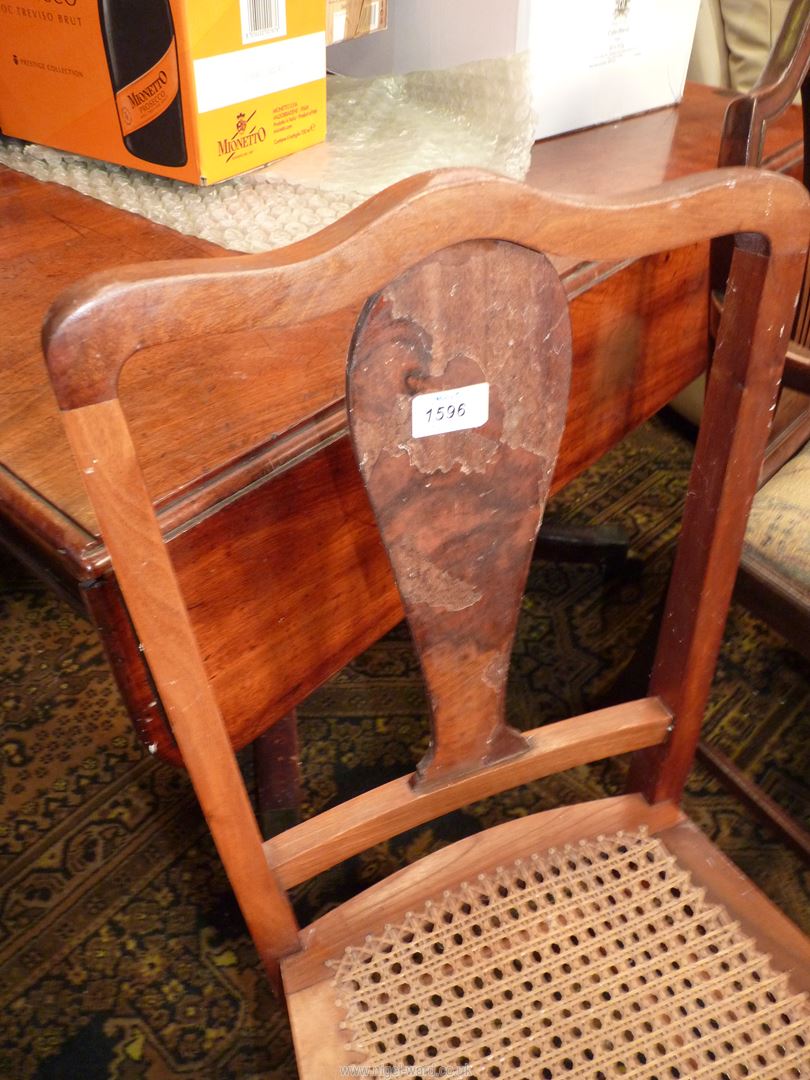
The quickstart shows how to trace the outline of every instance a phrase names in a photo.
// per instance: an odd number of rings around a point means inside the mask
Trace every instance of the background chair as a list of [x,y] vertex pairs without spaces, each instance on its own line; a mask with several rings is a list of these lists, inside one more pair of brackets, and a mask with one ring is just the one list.
[[758,80],[775,43],[793,0],[701,0],[696,30],[687,76],[689,80],[706,84],[727,87],[740,92],[748,92]]
[[[734,104],[741,109],[732,129],[726,126],[720,157],[720,165],[761,164],[762,142],[749,142],[750,104],[757,97],[757,126],[762,137],[768,121],[776,118],[798,93],[802,80],[801,67],[809,4],[804,0],[702,0],[688,75],[691,80],[748,91],[757,83],[756,92]],[[640,563],[630,556],[629,538],[619,526],[577,527],[546,520],[538,538],[537,555],[542,558],[602,562],[608,572],[637,573]],[[810,437],[810,406],[802,394],[793,394],[793,388],[806,390],[810,376],[792,371],[792,356],[802,351],[796,341],[788,361],[788,391],[782,395],[773,438],[764,469],[769,476]],[[705,384],[702,377],[678,396],[674,407],[694,425],[699,421]],[[810,319],[807,314],[808,298],[803,294],[803,316],[796,319],[797,327]],[[724,271],[716,270],[723,284],[728,270],[727,258]],[[804,327],[802,342],[810,331],[810,325]]]
[[[792,0],[775,44],[757,82],[751,91],[732,100],[725,115],[718,161],[719,166],[741,165],[758,166],[762,160],[768,125],[782,114],[801,91],[805,138],[803,182],[810,187],[810,138],[810,84],[807,79],[810,62],[810,0]],[[810,437],[810,400],[806,397],[810,382],[810,282],[806,273],[786,360],[781,407],[783,418],[770,442],[762,479],[771,477]],[[730,258],[730,240],[721,238],[712,245],[712,285],[715,313],[725,290]]]
[[[782,477],[756,500],[737,582],[737,598],[786,637],[793,647],[807,656],[810,625],[810,579],[807,568],[808,492],[801,478],[806,475],[810,418],[810,275],[806,272],[788,351],[779,398],[760,480],[763,485],[796,455]],[[718,163],[722,167],[761,164],[768,124],[778,118],[801,94],[806,148],[810,129],[810,84],[806,81],[810,62],[810,0],[766,0],[753,4],[746,0],[702,0],[688,78],[747,91],[731,100],[724,119]],[[721,752],[701,742],[699,755],[743,797],[810,857],[810,836],[790,819]],[[711,246],[710,338],[715,338],[727,281],[733,240],[719,237]],[[657,621],[639,643],[636,654],[606,697],[608,702],[647,679],[654,650]],[[675,412],[695,427],[700,423],[706,382],[701,376],[671,402]],[[805,151],[802,173],[805,186],[810,186],[810,159]]]
[[[803,176],[805,186],[810,187],[810,25],[810,0],[793,0],[781,31],[758,82],[750,93],[736,98],[730,103],[725,116],[719,159],[719,166],[760,164],[769,123],[779,117],[792,102],[797,92],[801,91],[805,136]],[[782,411],[790,413],[770,442],[763,468],[763,481],[769,481],[795,453],[802,450],[810,436],[810,322],[810,275],[806,271],[786,358],[781,397]],[[769,535],[780,530],[780,522],[791,511],[784,509],[781,518],[771,515],[771,530],[764,530],[759,523],[759,510],[749,532],[743,559],[743,573],[756,574],[756,567],[746,568],[749,556],[767,561]],[[725,291],[729,262],[729,240],[714,241],[712,252],[712,284],[716,310]],[[796,606],[804,609],[804,621],[797,624],[806,631],[810,596],[807,591],[806,569],[804,587],[797,567],[793,592]],[[782,556],[780,561],[787,579],[791,576],[786,545],[781,544]],[[804,562],[801,544],[794,544],[798,563]],[[798,648],[806,652],[807,646],[797,635],[795,640]],[[776,502],[763,492],[761,504]],[[809,501],[804,504],[804,510],[810,512]]]
[[[735,593],[736,598],[783,636],[801,654],[810,659],[810,398],[810,274],[807,267],[788,349],[774,428],[763,464],[760,489],[754,501],[746,535]],[[751,91],[732,100],[725,115],[719,158],[719,166],[760,164],[769,123],[779,117],[801,91],[805,138],[803,181],[810,187],[810,0],[793,0],[786,12],[783,25],[760,76]],[[722,777],[723,781],[810,859],[810,835],[727,756],[707,741],[700,742],[699,757]],[[721,309],[729,267],[731,240],[716,240],[712,247],[712,301],[715,318]]]
[[[810,219],[807,196],[791,182],[745,170],[678,184],[606,205],[547,197],[504,180],[469,173],[440,175],[400,184],[324,233],[311,260],[287,254],[157,266],[97,278],[64,299],[45,327],[46,357],[68,433],[200,802],[270,979],[284,984],[303,1077],[324,1078],[353,1063],[425,1070],[455,1066],[477,1076],[641,1075],[699,1076],[704,1071],[801,1076],[810,1040],[810,1014],[799,988],[810,988],[810,945],[688,822],[676,805],[696,744],[784,354],[783,328],[798,288]],[[119,367],[147,342],[218,333],[235,324],[286,326],[346,304],[360,293],[373,294],[355,332],[348,381],[350,426],[358,460],[400,588],[430,693],[432,743],[416,770],[262,842],[184,607],[116,394]],[[648,697],[521,734],[505,722],[509,645],[566,415],[571,347],[565,292],[543,249],[574,258],[636,256],[699,240],[710,230],[745,235],[735,256],[660,647]],[[634,751],[630,795],[514,820],[430,855],[299,930],[286,889],[387,837],[477,799],[582,762]]]
[[[768,124],[777,119],[801,92],[810,62],[810,4],[809,0],[754,5],[732,2],[720,5],[714,0],[701,7],[703,34],[699,23],[690,77],[746,90],[730,102],[724,121],[718,165],[761,165]],[[805,283],[794,326],[794,335],[786,364],[786,391],[782,395],[764,471],[766,479],[810,437],[810,406],[805,395],[810,379],[807,374],[808,288]],[[716,327],[717,310],[724,291],[729,266],[730,240],[717,240],[712,246],[712,327]],[[676,398],[675,409],[693,423],[700,422],[704,385],[701,379]],[[720,67],[701,58],[717,50],[706,39],[717,39],[726,59]],[[805,133],[810,122],[805,90],[803,104]],[[809,165],[805,154],[803,176],[806,187],[810,181]]]

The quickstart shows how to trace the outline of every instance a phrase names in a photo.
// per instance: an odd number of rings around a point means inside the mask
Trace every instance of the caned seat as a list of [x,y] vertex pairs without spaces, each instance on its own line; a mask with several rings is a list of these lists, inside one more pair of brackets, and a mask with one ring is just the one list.
[[[429,174],[397,185],[309,243],[270,255],[132,269],[91,279],[56,306],[45,329],[46,357],[67,429],[132,616],[212,833],[269,977],[286,999],[302,1078],[379,1075],[551,1078],[798,1078],[810,1076],[810,943],[706,840],[678,806],[697,740],[766,440],[810,229],[807,193],[790,180],[746,169],[721,171],[614,201],[551,197],[495,177],[470,172]],[[247,326],[284,328],[357,302],[369,297],[354,333],[347,375],[347,415],[357,461],[397,582],[428,688],[432,742],[416,769],[262,841],[145,488],[115,389],[120,366],[146,344]],[[660,644],[647,697],[521,732],[508,723],[505,704],[510,652],[529,564],[566,422],[572,333],[557,261],[635,258],[728,233],[738,237]],[[498,792],[611,754],[632,754],[627,794],[510,820],[420,859],[301,928],[286,890],[387,838]]]
[[344,1017],[339,1060],[354,1060],[384,1071],[421,1074],[440,1061],[449,1073],[502,1077],[719,1076],[806,1076],[810,1038],[807,1002],[720,906],[709,901],[661,840],[642,827],[528,853],[436,895],[414,911],[408,911],[326,963],[333,968],[330,992]]

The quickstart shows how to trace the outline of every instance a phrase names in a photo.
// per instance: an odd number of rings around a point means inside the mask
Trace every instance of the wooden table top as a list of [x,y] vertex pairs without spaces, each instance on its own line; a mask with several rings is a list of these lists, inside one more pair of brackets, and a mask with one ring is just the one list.
[[[77,471],[70,455],[41,358],[38,332],[52,299],[89,271],[166,258],[221,255],[222,250],[204,241],[187,237],[54,184],[46,184],[0,166],[0,314],[3,379],[0,388],[0,506],[4,515],[67,562],[73,576],[93,577],[105,568],[106,556]],[[287,385],[261,389],[261,355],[282,345],[265,334],[245,335],[186,349],[181,360],[161,349],[151,349],[123,380],[121,400],[129,410],[136,442],[144,447],[145,474],[156,501],[168,507],[179,505],[191,489],[247,461],[271,431],[277,441],[305,418],[317,415],[342,399],[343,387],[328,356],[312,355],[312,334],[302,326],[298,342],[286,334],[283,347],[290,356],[308,357],[306,363],[291,364]],[[729,93],[689,84],[682,105],[537,143],[527,182],[539,187],[590,193],[629,191],[715,166],[721,123]],[[769,134],[773,167],[783,168],[801,158],[801,124],[798,110],[791,110]],[[600,275],[600,267],[567,268],[568,288],[578,291]],[[348,312],[318,333],[328,331],[337,342],[348,340],[356,313]],[[231,428],[229,405],[250,400],[249,420],[238,433]],[[180,402],[191,415],[190,422],[167,419],[182,412]],[[152,445],[151,435],[160,426],[160,445]]]

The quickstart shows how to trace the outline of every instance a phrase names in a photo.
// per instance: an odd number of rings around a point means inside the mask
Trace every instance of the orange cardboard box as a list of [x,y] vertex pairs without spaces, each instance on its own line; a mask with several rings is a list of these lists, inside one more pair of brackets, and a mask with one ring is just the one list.
[[0,128],[4,134],[194,183],[212,184],[324,140],[326,128],[325,39],[325,0],[0,0]]

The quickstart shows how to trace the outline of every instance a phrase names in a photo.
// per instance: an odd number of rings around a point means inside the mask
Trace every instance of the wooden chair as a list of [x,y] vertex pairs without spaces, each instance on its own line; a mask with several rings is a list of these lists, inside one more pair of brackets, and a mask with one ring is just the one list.
[[[131,613],[210,828],[269,977],[286,995],[302,1078],[326,1080],[352,1064],[396,1075],[502,1077],[797,1077],[808,1076],[810,944],[687,820],[677,804],[697,740],[767,432],[810,228],[807,194],[793,181],[746,169],[721,172],[607,202],[547,196],[503,179],[472,172],[430,174],[402,182],[322,233],[314,255],[302,260],[299,246],[261,256],[137,267],[91,278],[56,305],[43,332],[47,362],[64,420]],[[355,332],[348,373],[348,410],[356,454],[397,578],[430,692],[432,743],[413,774],[385,784],[263,842],[207,678],[116,395],[119,368],[145,344],[223,332],[237,327],[292,326],[358,299],[370,295]],[[634,258],[719,233],[739,235],[660,648],[647,697],[521,733],[505,721],[505,685],[521,594],[565,419],[572,348],[566,298],[549,253],[569,260]],[[300,929],[285,890],[386,838],[490,794],[611,754],[633,752],[629,794],[514,820],[435,852]]]
[[[800,297],[788,348],[774,431],[768,445],[744,543],[734,597],[783,636],[800,653],[810,660],[810,347],[810,266],[806,266]],[[810,183],[810,0],[794,0],[764,70],[751,92],[732,99],[725,116],[719,158],[720,166],[741,165],[756,166],[761,162],[768,125],[786,110],[801,90],[805,140],[803,178],[806,188]],[[702,739],[698,756],[742,799],[776,828],[805,858],[810,859],[810,834],[718,748]],[[725,237],[712,243],[712,297],[715,319],[721,310],[730,261],[730,240]]]
[[[810,485],[806,481],[810,460],[810,267],[807,267],[786,358],[781,405],[788,405],[790,414],[776,439],[771,439],[763,470],[764,487],[757,498],[742,557],[737,594],[760,616],[780,630],[797,649],[810,659]],[[803,183],[810,187],[810,0],[794,0],[764,71],[751,93],[731,101],[725,117],[719,165],[758,165],[761,161],[767,126],[791,104],[797,92],[801,91],[805,139]],[[713,256],[713,284],[717,290],[725,280],[728,262],[723,241],[716,241]]]
[[[797,94],[801,92],[805,141],[803,176],[805,186],[810,188],[810,63],[810,0],[793,0],[773,49],[757,83],[749,93],[738,96],[731,101],[725,114],[718,163],[720,167],[744,165],[759,166],[762,160],[768,126],[792,104]],[[776,429],[770,441],[763,467],[763,483],[775,474],[810,438],[810,331],[810,274],[806,271],[787,355]],[[730,239],[724,238],[713,242],[711,269],[714,315],[722,303],[730,262]]]

